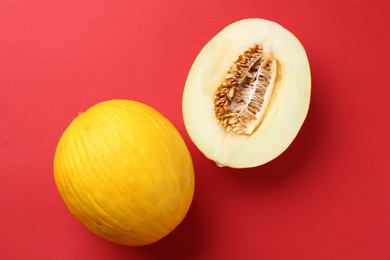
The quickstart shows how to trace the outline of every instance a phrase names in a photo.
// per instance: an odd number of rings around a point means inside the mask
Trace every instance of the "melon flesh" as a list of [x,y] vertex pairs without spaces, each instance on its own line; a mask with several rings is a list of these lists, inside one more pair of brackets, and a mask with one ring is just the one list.
[[[271,161],[287,149],[298,133],[306,117],[309,108],[311,85],[311,80],[309,63],[303,46],[295,36],[277,23],[262,19],[246,19],[231,24],[215,36],[201,51],[194,62],[189,73],[184,89],[182,107],[185,126],[190,137],[195,144],[206,157],[214,161],[220,166],[228,166],[234,168],[240,168],[255,167]],[[261,45],[265,53],[271,53],[277,61],[277,72],[274,89],[266,109],[266,113],[255,131],[251,134],[234,134],[226,132],[216,119],[214,104],[214,93],[224,80],[226,73],[239,56],[249,48],[257,44]]]

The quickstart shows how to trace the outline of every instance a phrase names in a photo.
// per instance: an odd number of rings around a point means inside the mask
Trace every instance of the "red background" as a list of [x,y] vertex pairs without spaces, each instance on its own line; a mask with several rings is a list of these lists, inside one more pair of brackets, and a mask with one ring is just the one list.
[[[383,0],[344,0],[317,1],[259,0],[221,1],[207,0],[189,1],[115,0],[111,1],[49,0],[43,1],[1,0],[0,5],[0,231],[0,259],[390,259],[390,158],[389,117],[390,84],[389,61],[390,4]],[[89,232],[68,212],[57,191],[53,179],[52,164],[55,147],[60,135],[77,113],[101,101],[114,98],[123,98],[141,101],[157,109],[173,122],[184,138],[192,154],[196,172],[196,189],[193,204],[186,218],[175,231],[155,244],[136,248],[120,246],[103,240]],[[234,21],[249,17],[261,17],[276,21],[294,33],[305,46],[312,68],[312,100],[309,114],[299,135],[284,154],[264,166],[245,170],[219,168],[200,153],[189,138],[185,130],[181,113],[181,98],[186,76],[198,52],[221,29]]]

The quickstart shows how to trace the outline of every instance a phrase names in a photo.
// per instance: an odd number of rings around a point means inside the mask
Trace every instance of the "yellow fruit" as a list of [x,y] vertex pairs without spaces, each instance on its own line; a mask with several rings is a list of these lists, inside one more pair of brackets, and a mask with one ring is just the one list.
[[277,23],[261,19],[246,19],[231,24],[215,36],[200,52],[190,70],[185,86],[183,97],[183,115],[186,128],[195,145],[210,159],[216,161],[217,165],[238,168],[255,167],[268,162],[283,152],[291,143],[300,129],[306,117],[310,102],[311,80],[309,63],[304,48],[295,36]]
[[190,206],[194,191],[194,172],[190,154],[184,142],[179,133],[171,123],[157,111],[146,105],[134,101],[120,100],[110,100],[93,106],[85,112],[78,115],[64,132],[57,146],[54,161],[54,175],[57,188],[70,212],[83,224],[94,233],[106,239],[120,244],[133,246],[150,244],[162,238],[172,231],[184,218]]

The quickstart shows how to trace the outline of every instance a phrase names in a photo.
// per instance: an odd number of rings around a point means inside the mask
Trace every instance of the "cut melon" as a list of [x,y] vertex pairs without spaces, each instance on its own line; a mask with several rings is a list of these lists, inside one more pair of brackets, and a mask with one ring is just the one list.
[[184,123],[190,137],[195,144],[206,157],[216,162],[220,166],[228,166],[234,168],[255,167],[271,161],[287,149],[298,133],[306,117],[309,108],[311,87],[310,65],[303,46],[295,36],[277,23],[262,19],[246,19],[231,24],[219,33],[202,49],[192,66],[187,79],[184,90],[182,104]]

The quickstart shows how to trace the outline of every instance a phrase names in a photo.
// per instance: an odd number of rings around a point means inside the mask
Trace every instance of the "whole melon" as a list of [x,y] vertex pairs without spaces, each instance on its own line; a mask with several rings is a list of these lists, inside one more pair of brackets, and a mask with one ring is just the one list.
[[139,102],[127,100],[110,100],[95,105],[75,118],[64,132],[57,146],[54,159],[54,175],[57,188],[68,209],[81,223],[98,236],[119,244],[134,246],[150,244],[166,236],[182,221],[190,207],[194,191],[194,170],[190,154],[181,136],[171,122],[154,109]]

